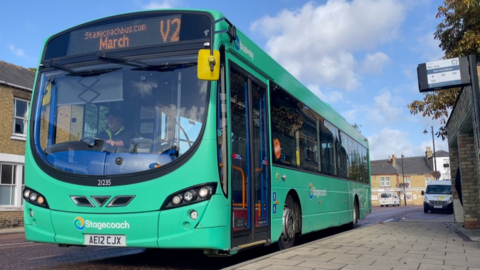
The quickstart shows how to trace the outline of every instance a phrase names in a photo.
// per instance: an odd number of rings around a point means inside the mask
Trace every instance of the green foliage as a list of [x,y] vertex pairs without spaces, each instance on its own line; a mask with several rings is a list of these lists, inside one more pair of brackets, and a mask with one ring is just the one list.
[[360,128],[363,126],[356,123],[355,123],[351,125],[353,126],[351,127],[354,127],[360,134],[361,132]]
[[[444,0],[444,6],[438,6],[437,18],[443,18],[443,21],[438,25],[433,37],[440,41],[440,47],[445,53],[444,59],[472,55],[476,55],[477,59],[480,59],[480,0]],[[423,117],[430,117],[435,120],[440,119],[441,126],[436,134],[444,140],[447,134],[445,125],[448,119],[449,113],[455,103],[457,97],[460,92],[460,88],[455,88],[448,90],[443,90],[436,92],[425,93],[423,101],[416,100],[407,106],[412,114],[422,113]]]

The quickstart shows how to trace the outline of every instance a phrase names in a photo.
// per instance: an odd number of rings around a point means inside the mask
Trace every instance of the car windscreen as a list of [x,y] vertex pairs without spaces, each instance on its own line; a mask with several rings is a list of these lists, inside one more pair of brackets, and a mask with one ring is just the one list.
[[426,194],[452,194],[452,189],[451,185],[428,185],[426,190]]

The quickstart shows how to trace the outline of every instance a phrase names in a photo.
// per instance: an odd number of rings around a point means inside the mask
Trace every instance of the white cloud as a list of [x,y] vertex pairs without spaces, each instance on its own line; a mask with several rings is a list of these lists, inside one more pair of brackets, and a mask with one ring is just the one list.
[[[301,8],[295,11],[283,10],[274,17],[266,16],[254,22],[250,27],[251,31],[258,32],[268,38],[266,49],[270,55],[282,64],[296,77],[308,84],[318,84],[339,87],[349,90],[359,87],[359,77],[356,73],[357,69],[362,68],[355,59],[353,53],[373,49],[379,44],[394,40],[397,36],[397,30],[405,16],[405,8],[402,2],[397,0],[354,0],[350,2],[345,0],[329,0],[325,5],[318,5],[313,2],[308,2]],[[386,55],[374,54],[373,58],[380,67],[384,64]]]
[[308,88],[318,97],[323,101],[332,104],[343,100],[343,93],[338,91],[328,91],[328,93],[325,92],[320,90],[320,86],[316,85],[309,85]]
[[[384,126],[387,123],[392,124],[399,121],[401,119],[402,111],[406,109],[406,107],[398,107],[394,104],[401,102],[402,99],[399,97],[393,97],[388,89],[379,95],[374,97],[375,107],[369,115],[369,119],[374,123]],[[396,101],[392,104],[391,100],[395,100]]]
[[385,53],[379,52],[372,54],[367,54],[364,59],[362,65],[362,71],[365,73],[381,73],[387,63],[390,62],[390,59]]
[[180,1],[176,0],[169,0],[157,1],[153,0],[149,2],[149,3],[141,5],[143,9],[165,9],[172,8],[178,5]]
[[420,45],[415,49],[421,51],[422,55],[422,59],[425,59],[425,61],[436,61],[442,59],[445,54],[441,49],[439,46],[440,42],[440,41],[435,39],[434,36],[433,32],[431,32],[427,34],[418,38],[416,44]]
[[341,114],[347,121],[348,122],[352,124],[355,123],[357,114],[358,111],[354,109],[352,110],[351,110],[344,112]]
[[25,52],[21,49],[14,47],[16,46],[10,45],[9,48],[11,52],[17,56],[24,58],[26,58]]
[[395,130],[387,128],[383,129],[377,134],[368,137],[369,141],[370,151],[370,160],[386,159],[390,156],[395,155],[400,158],[401,154],[407,157],[417,155],[417,150],[408,139],[409,132],[403,132],[399,130]]

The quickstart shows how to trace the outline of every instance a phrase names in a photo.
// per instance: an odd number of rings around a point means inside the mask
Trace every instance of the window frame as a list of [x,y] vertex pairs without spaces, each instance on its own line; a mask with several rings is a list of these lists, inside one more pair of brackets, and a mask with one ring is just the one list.
[[[21,99],[23,98],[14,97],[13,100],[12,122],[12,139],[26,140],[28,124],[28,119],[30,108],[30,102],[29,100]],[[25,102],[26,104],[26,116],[18,116],[16,110],[18,101]],[[24,121],[25,121],[25,123],[23,127],[23,133],[17,133],[15,129],[15,124],[17,119]]]
[[[389,176],[385,176],[383,177],[384,176],[380,177],[380,186],[383,187],[391,187],[390,178]],[[388,180],[388,185],[386,185],[386,184]],[[384,184],[381,183],[383,182]]]
[[409,183],[408,184],[408,187],[411,187],[411,177],[409,176],[405,176],[404,179],[405,184]]

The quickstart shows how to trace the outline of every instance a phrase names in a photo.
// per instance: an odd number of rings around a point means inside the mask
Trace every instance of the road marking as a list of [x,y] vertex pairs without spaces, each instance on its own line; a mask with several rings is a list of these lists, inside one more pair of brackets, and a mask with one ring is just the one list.
[[32,258],[28,258],[28,260],[32,260],[41,259],[54,257],[58,256],[62,256],[60,255],[48,255],[50,256],[45,256]]
[[35,243],[33,242],[19,242],[21,243],[6,244],[0,244],[0,247],[11,246],[17,245],[30,244]]
[[389,219],[387,220],[383,221],[385,222],[389,222],[395,220],[393,219]]

